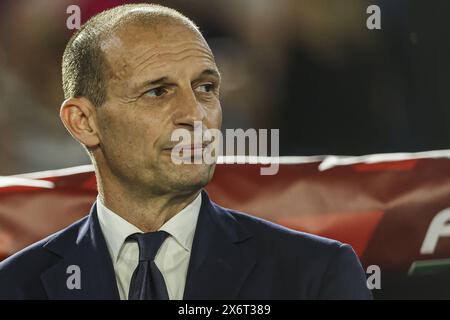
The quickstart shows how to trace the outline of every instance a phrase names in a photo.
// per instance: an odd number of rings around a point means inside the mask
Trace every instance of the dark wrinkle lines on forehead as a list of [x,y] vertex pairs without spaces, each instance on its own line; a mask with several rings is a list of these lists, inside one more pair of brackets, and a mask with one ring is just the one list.
[[[161,50],[161,47],[151,48],[148,49],[145,55],[143,55],[141,59],[136,59],[133,67],[137,73],[143,72],[143,69],[147,68],[153,65],[155,68],[162,67],[169,63],[178,62],[188,58],[195,57],[203,58],[215,65],[214,59],[210,50],[201,45],[197,43],[186,43],[175,46],[167,46],[167,49]],[[181,47],[177,50],[173,50],[177,47]]]
[[157,41],[150,41],[146,43],[143,44],[147,45],[147,49],[142,53],[135,57],[135,60],[139,61],[145,59],[145,58],[148,54],[153,55],[158,55],[160,50],[161,51],[169,49],[170,50],[174,50],[178,48],[178,47],[182,47],[191,44],[194,46],[198,46],[204,47],[203,42],[201,46],[199,44],[199,40],[189,41],[185,41],[178,43],[172,43],[164,44],[159,42],[159,40],[155,40]]
[[145,69],[147,68],[155,70],[162,69],[169,67],[173,64],[182,61],[186,59],[190,59],[195,58],[201,60],[199,59],[204,59],[206,60],[202,60],[202,64],[206,67],[212,68],[216,68],[214,62],[208,57],[204,55],[185,55],[183,56],[178,58],[174,58],[170,59],[170,61],[159,62],[152,64],[147,65],[147,64],[144,65],[139,69],[135,71],[137,75],[144,74]]

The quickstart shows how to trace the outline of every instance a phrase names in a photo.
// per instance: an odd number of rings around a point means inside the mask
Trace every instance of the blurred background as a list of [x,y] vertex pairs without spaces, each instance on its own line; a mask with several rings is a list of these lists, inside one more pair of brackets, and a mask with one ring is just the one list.
[[[448,92],[450,70],[449,1],[399,0],[393,1],[335,0],[169,0],[152,2],[175,8],[194,20],[201,28],[215,55],[224,80],[221,93],[224,116],[223,128],[280,128],[280,155],[321,155],[325,154],[354,155],[391,152],[411,152],[450,148],[450,96]],[[0,0],[0,176],[90,163],[84,151],[68,134],[59,120],[58,114],[63,95],[61,84],[61,59],[64,48],[73,31],[66,27],[67,7],[72,4],[80,6],[82,23],[100,11],[129,1],[107,0]],[[381,30],[368,30],[366,26],[366,7],[376,3],[381,9]]]

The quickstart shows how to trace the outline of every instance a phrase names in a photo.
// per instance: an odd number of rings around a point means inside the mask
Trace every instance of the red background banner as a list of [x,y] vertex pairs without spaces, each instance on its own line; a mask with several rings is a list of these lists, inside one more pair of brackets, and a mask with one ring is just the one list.
[[[351,244],[362,261],[364,268],[374,265],[379,266],[381,271],[381,289],[373,291],[377,298],[441,298],[450,297],[449,265],[446,259],[450,259],[450,234],[445,234],[445,217],[434,229],[429,227],[438,214],[446,214],[446,209],[450,208],[450,151],[440,151],[416,155],[377,155],[355,158],[344,157],[302,158],[281,157],[278,174],[271,176],[260,175],[260,168],[266,166],[261,164],[218,164],[213,181],[206,187],[211,198],[220,205],[249,213],[291,228],[332,238]],[[66,169],[0,178],[0,260],[9,255],[86,215],[97,194],[95,176],[90,165]],[[430,249],[420,252],[427,236]]]

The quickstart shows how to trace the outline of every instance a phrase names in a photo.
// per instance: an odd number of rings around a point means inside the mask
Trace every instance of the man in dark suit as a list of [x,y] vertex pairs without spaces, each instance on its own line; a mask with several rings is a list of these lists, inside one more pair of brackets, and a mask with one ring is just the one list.
[[[99,195],[88,216],[65,229],[25,249],[0,263],[0,298],[15,299],[360,299],[371,299],[371,294],[366,285],[365,275],[355,254],[350,246],[331,240],[290,230],[248,215],[223,208],[213,203],[202,189],[211,180],[214,170],[214,162],[175,163],[173,157],[176,146],[170,137],[174,130],[183,129],[192,134],[198,124],[207,129],[219,129],[221,125],[221,108],[219,100],[220,75],[209,47],[193,22],[174,10],[154,5],[141,4],[116,7],[91,18],[69,41],[63,56],[63,86],[66,99],[61,108],[61,119],[71,135],[85,147],[94,163],[99,189]],[[205,153],[211,145],[207,143],[183,145],[189,151],[188,158]]]

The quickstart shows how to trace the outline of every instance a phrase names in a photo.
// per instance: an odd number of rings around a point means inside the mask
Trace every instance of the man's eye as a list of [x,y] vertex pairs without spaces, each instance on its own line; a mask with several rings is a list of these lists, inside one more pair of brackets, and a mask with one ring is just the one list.
[[201,85],[196,88],[198,91],[208,93],[214,90],[214,84],[210,83],[206,83]]
[[149,90],[146,92],[145,93],[146,96],[157,97],[159,97],[165,94],[167,91],[166,89],[162,87],[157,87],[159,88],[156,88]]

